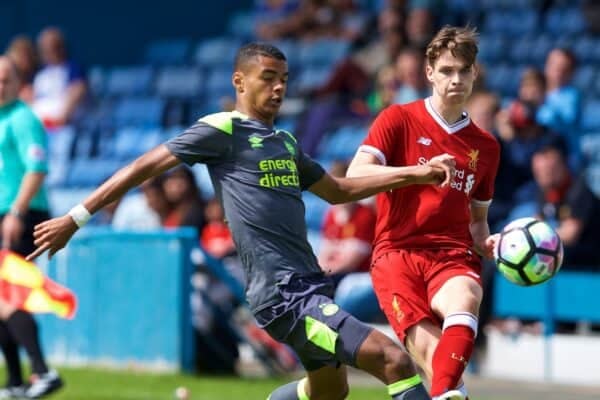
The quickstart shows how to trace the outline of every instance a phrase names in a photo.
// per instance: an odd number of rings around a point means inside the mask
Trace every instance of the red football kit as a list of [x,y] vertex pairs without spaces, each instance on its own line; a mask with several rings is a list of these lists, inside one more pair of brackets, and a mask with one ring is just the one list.
[[488,206],[491,202],[500,153],[499,144],[493,136],[474,125],[466,114],[454,124],[449,124],[433,109],[429,98],[404,105],[393,105],[384,110],[376,119],[359,150],[374,155],[383,166],[407,166],[427,163],[432,158],[446,152],[456,158],[456,172],[452,186],[443,188],[432,185],[413,185],[383,193],[377,195],[377,214],[372,271],[373,284],[381,306],[400,339],[404,341],[406,329],[425,318],[440,322],[430,309],[431,298],[450,277],[467,274],[480,283],[480,257],[472,251],[473,243],[469,229],[471,204]]

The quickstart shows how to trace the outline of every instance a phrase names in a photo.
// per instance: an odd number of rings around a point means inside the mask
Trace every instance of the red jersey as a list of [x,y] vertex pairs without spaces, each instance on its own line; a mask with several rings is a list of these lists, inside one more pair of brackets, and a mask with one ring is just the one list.
[[[370,266],[370,246],[373,241],[376,218],[374,210],[370,207],[357,203],[347,221],[339,221],[335,214],[336,210],[333,206],[328,210],[325,216],[322,228],[322,235],[325,239],[333,241],[340,241],[346,239],[356,239],[369,244],[369,251],[366,251],[364,258],[359,265],[357,271],[367,272]],[[342,247],[339,251],[344,251]]]
[[470,248],[473,244],[469,228],[471,202],[487,206],[491,202],[500,153],[499,144],[493,136],[474,125],[466,113],[463,119],[449,126],[433,108],[429,98],[404,105],[393,105],[384,110],[376,119],[359,150],[373,154],[385,166],[408,166],[426,163],[435,156],[447,153],[455,157],[456,163],[455,180],[451,187],[442,188],[432,185],[413,185],[379,194],[377,198],[377,219],[375,237],[374,260],[387,251],[400,248]]

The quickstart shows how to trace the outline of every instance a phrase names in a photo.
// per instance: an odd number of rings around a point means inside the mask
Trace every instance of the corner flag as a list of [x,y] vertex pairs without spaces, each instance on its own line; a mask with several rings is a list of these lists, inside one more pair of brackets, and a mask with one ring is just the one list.
[[68,289],[56,283],[44,275],[36,265],[27,261],[21,256],[7,250],[0,250],[0,298],[15,307],[33,313],[53,313],[62,318],[73,319],[77,306],[77,299],[74,293]]

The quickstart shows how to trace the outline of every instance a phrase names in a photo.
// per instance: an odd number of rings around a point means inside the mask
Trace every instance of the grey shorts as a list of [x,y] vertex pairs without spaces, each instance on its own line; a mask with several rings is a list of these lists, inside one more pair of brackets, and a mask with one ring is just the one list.
[[[256,318],[273,338],[290,346],[297,354],[300,360],[307,371],[313,371],[326,366],[332,366],[337,367],[341,364],[356,366],[356,355],[363,342],[370,333],[372,328],[358,320],[335,304],[330,296],[319,290],[311,291],[306,289],[314,286],[312,282],[300,278],[289,284],[279,286],[280,293],[285,300],[280,304],[257,313]],[[278,316],[273,319],[273,309],[277,310]],[[265,325],[262,321],[268,321]],[[302,292],[302,296],[297,295]]]

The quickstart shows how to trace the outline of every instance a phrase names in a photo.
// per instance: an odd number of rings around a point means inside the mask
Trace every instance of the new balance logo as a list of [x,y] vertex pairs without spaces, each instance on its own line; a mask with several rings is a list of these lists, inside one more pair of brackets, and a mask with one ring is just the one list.
[[430,138],[428,138],[421,136],[417,141],[417,143],[422,144],[426,146],[427,146],[431,145],[432,141]]

